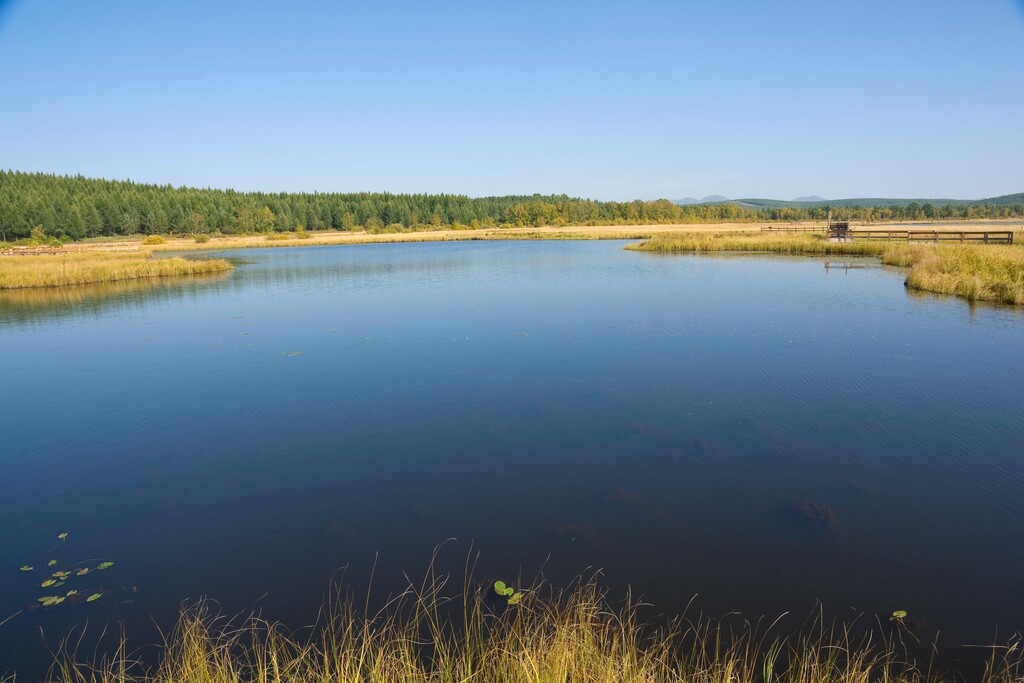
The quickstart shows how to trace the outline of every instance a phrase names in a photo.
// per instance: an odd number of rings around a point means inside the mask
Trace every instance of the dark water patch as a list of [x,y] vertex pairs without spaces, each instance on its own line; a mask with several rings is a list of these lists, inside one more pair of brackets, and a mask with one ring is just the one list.
[[[826,273],[817,259],[649,257],[610,243],[515,242],[246,250],[244,264],[222,280],[127,293],[104,302],[0,309],[0,345],[7,359],[0,384],[0,620],[40,597],[17,569],[40,540],[69,529],[83,556],[114,556],[109,591],[137,587],[126,599],[23,614],[0,627],[0,669],[38,670],[50,644],[82,624],[124,624],[134,644],[157,641],[184,602],[209,595],[230,614],[254,608],[294,626],[310,623],[341,567],[354,591],[386,596],[426,566],[437,544],[455,537],[448,569],[462,566],[471,548],[484,575],[546,577],[562,585],[587,568],[600,568],[613,591],[632,587],[665,614],[680,611],[698,594],[701,610],[749,615],[808,614],[819,604],[831,615],[870,614],[886,621],[895,608],[930,623],[953,648],[1024,628],[1018,580],[1024,568],[1024,511],[1022,318],[1015,311],[907,296],[898,272],[873,267]],[[822,526],[789,511],[795,501],[820,501],[836,523]]]

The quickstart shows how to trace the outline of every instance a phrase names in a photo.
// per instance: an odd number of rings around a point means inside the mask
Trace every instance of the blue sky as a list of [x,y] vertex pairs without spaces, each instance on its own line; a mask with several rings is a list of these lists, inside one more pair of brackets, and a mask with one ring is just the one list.
[[472,195],[558,193],[614,200],[695,197],[718,193],[732,197],[873,196],[974,198],[1024,191],[1024,0],[809,2],[456,2],[64,2],[0,0],[0,168],[246,190],[444,192]]

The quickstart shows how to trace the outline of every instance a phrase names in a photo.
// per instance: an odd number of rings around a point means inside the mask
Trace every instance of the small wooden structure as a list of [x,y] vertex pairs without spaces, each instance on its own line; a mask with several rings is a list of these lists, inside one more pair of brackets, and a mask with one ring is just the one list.
[[850,237],[850,222],[847,220],[833,220],[831,210],[828,215],[828,221],[826,230],[827,238],[839,241],[847,241]]

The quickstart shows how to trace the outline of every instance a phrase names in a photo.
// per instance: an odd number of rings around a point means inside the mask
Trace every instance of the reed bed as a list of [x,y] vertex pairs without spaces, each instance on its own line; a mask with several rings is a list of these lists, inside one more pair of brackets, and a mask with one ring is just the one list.
[[909,287],[925,291],[954,295],[970,300],[991,301],[1007,304],[1024,305],[1024,249],[982,245],[976,246],[946,246],[927,250],[915,262],[907,274],[906,283]]
[[884,250],[884,244],[869,242],[830,242],[822,235],[810,233],[785,233],[779,234],[723,232],[687,232],[657,234],[650,239],[638,244],[627,246],[631,250],[661,253],[691,253],[733,251],[760,252],[780,254],[839,255],[857,255],[880,256]]
[[863,241],[855,242],[830,242],[823,235],[811,234],[764,235],[757,233],[704,233],[659,234],[644,242],[626,247],[633,250],[658,253],[694,253],[728,251],[768,253],[796,255],[848,255],[877,256],[885,264],[909,268],[905,282],[907,286],[918,290],[958,296],[969,300],[1024,305],[1024,250],[1018,246],[931,244],[913,244]]
[[192,260],[178,257],[155,259],[148,252],[70,252],[56,254],[0,256],[0,289],[13,289],[37,287],[51,287],[92,283],[105,283],[142,278],[189,275],[227,271],[234,267],[224,259]]
[[[593,582],[579,583],[564,591],[532,589],[518,606],[507,606],[484,586],[466,586],[461,596],[444,597],[444,578],[401,595],[372,615],[348,602],[324,611],[317,624],[297,634],[253,616],[241,623],[213,617],[205,604],[183,612],[177,627],[164,644],[157,663],[145,667],[122,648],[111,658],[90,664],[77,663],[66,651],[51,672],[50,680],[71,683],[283,683],[287,682],[436,683],[870,683],[918,683],[965,680],[957,674],[945,674],[910,654],[918,645],[906,626],[883,620],[857,637],[849,627],[823,625],[822,619],[812,619],[799,634],[780,634],[776,624],[678,618],[659,627],[641,622],[634,601],[615,608]],[[1019,683],[1023,671],[1016,644],[995,649],[981,672],[971,678],[982,683]]]

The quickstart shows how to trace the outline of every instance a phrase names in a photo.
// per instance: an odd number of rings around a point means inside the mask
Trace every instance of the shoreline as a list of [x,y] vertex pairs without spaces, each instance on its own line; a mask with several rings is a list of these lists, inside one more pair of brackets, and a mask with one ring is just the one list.
[[[365,231],[308,233],[273,233],[257,235],[211,237],[198,243],[194,237],[170,238],[159,244],[144,244],[145,236],[73,243],[68,245],[19,247],[0,251],[0,290],[66,286],[231,270],[232,266],[224,259],[152,258],[162,252],[222,251],[257,248],[343,246],[347,245],[465,241],[547,240],[644,240],[626,247],[631,250],[658,253],[689,253],[743,251],[810,256],[855,254],[879,257],[884,264],[909,268],[905,285],[917,290],[957,296],[972,301],[985,301],[1024,306],[1024,252],[1014,246],[909,244],[901,241],[826,242],[820,232],[761,232],[762,227],[781,227],[762,223],[711,223],[622,226],[609,225],[570,227],[491,228],[369,233]],[[1001,229],[1017,232],[1017,245],[1024,243],[1024,228],[1018,220],[986,219],[969,221],[876,223],[855,225],[855,229],[916,226],[941,231]],[[821,222],[786,223],[785,228],[824,227]]]

